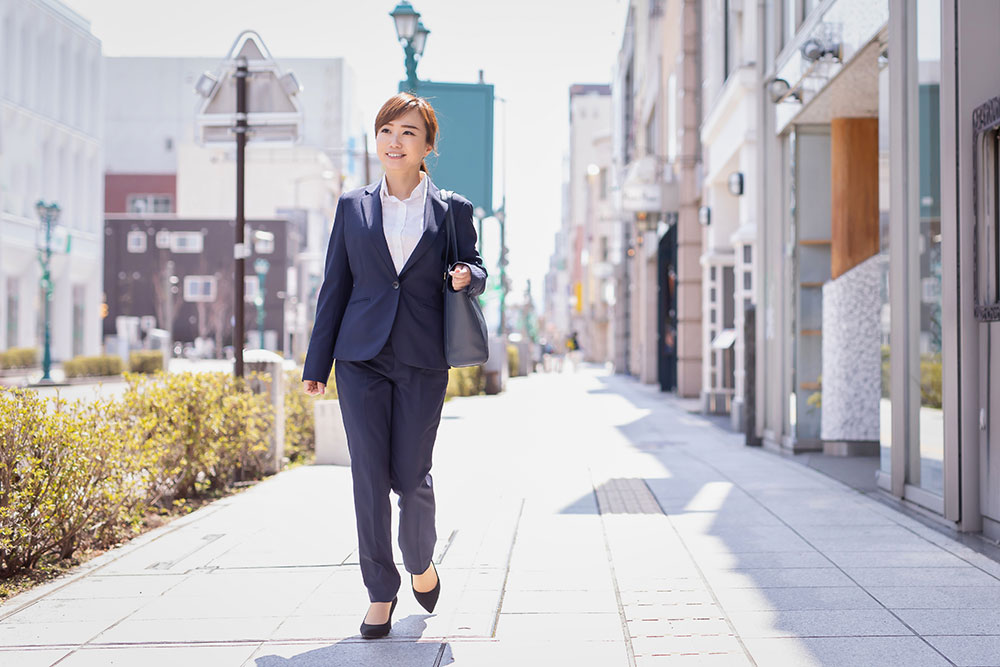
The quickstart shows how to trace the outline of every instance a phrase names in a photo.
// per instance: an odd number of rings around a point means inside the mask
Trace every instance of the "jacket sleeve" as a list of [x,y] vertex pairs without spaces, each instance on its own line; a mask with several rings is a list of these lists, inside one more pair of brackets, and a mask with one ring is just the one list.
[[461,205],[455,209],[455,229],[459,260],[454,264],[461,263],[468,265],[471,275],[471,281],[465,289],[471,296],[477,296],[485,292],[487,273],[477,249],[477,236],[473,220],[473,205],[467,200],[462,200]]
[[315,320],[304,364],[302,381],[313,380],[327,384],[333,364],[333,352],[343,315],[353,287],[353,277],[350,267],[345,243],[344,218],[346,205],[342,197],[338,203],[325,260],[324,280],[318,294]]

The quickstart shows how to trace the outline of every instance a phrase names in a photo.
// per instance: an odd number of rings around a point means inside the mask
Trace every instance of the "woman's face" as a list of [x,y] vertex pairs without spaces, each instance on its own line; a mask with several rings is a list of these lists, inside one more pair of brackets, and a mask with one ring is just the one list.
[[399,172],[418,171],[420,163],[433,149],[426,142],[426,128],[422,117],[417,109],[411,109],[404,114],[378,128],[376,144],[379,159],[386,171],[395,171]]

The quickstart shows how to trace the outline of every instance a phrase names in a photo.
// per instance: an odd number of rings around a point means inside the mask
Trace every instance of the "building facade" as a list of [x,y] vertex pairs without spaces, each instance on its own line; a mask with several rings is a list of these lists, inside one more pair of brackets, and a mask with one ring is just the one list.
[[623,260],[616,273],[616,327],[619,353],[615,368],[682,396],[699,396],[702,384],[702,272],[699,264],[703,233],[697,217],[701,202],[701,146],[698,136],[701,112],[701,2],[689,0],[637,0],[629,4],[624,33],[612,84],[613,115],[612,134],[612,190],[616,214],[621,223]]
[[1000,47],[990,27],[1000,22],[1000,4],[986,0],[869,0],[784,1],[754,7],[759,28],[756,46],[758,77],[756,174],[756,226],[753,298],[757,304],[755,434],[773,450],[874,455],[877,483],[889,495],[957,529],[1000,539],[1000,468],[989,462],[1000,460],[1000,440],[992,435],[991,416],[1000,413],[991,346],[999,310],[995,152],[1000,116],[1000,75],[982,64],[1000,55]]
[[607,182],[610,166],[610,136],[611,110],[610,87],[606,84],[576,84],[569,89],[570,147],[568,159],[567,206],[562,233],[567,249],[568,294],[567,303],[569,307],[568,328],[563,335],[576,334],[585,360],[602,363],[611,361],[614,353],[614,329],[610,315],[614,300],[612,261],[617,252],[617,220],[610,214]]
[[38,248],[45,246],[45,232],[36,213],[36,202],[56,203],[61,209],[52,244],[51,351],[53,361],[100,352],[101,269],[103,261],[102,210],[103,197],[102,106],[103,75],[100,41],[91,33],[89,23],[56,0],[0,0],[0,149],[0,349],[44,346],[44,296]]
[[[231,251],[234,235],[234,220],[179,218],[170,214],[138,216],[127,214],[108,214],[105,224],[105,250],[104,281],[108,297],[108,316],[103,323],[105,337],[132,335],[136,333],[119,328],[119,318],[147,318],[149,325],[168,331],[169,339],[202,355],[215,357],[232,344],[234,307]],[[300,249],[300,228],[289,219],[255,220],[246,222],[246,237],[251,255],[245,261],[244,292],[244,331],[253,348],[262,341],[267,349],[283,349],[282,342],[295,333],[286,330],[288,322],[283,309],[286,294],[296,292],[294,264]],[[263,276],[257,274],[257,262],[264,259]]]
[[757,109],[761,90],[756,64],[757,12],[744,3],[734,3],[723,0],[709,0],[702,4],[703,83],[704,113],[700,128],[703,160],[702,213],[704,250],[700,258],[703,285],[702,406],[705,412],[731,414],[733,428],[744,429],[747,388],[747,312],[754,307],[754,265],[758,187],[749,187],[748,180],[761,178],[756,168]]

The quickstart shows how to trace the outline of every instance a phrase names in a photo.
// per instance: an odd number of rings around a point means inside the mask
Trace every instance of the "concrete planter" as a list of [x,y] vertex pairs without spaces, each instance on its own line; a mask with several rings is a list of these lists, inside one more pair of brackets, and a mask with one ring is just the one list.
[[314,405],[315,431],[315,463],[348,466],[351,462],[347,442],[346,432],[344,428],[339,400],[335,399],[315,400]]

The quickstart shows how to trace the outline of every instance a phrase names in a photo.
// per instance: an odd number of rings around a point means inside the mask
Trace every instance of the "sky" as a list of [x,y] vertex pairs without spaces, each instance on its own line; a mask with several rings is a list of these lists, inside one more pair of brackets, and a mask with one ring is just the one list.
[[[417,77],[435,81],[476,82],[481,68],[486,82],[495,85],[495,95],[507,99],[507,244],[510,251],[509,274],[515,301],[530,278],[537,307],[541,306],[542,286],[562,213],[563,158],[568,148],[568,87],[575,83],[609,83],[626,18],[628,0],[410,0],[430,32]],[[398,81],[405,77],[404,60],[390,15],[396,0],[170,0],[62,0],[68,6],[89,21],[107,56],[224,56],[237,35],[244,29],[255,29],[279,64],[282,57],[344,57],[356,74],[356,93],[363,119],[370,123],[383,101],[396,92]],[[504,143],[501,128],[502,107],[497,107],[495,136],[497,167],[494,190],[498,204],[501,188],[500,159]],[[487,256],[487,269],[496,271]]]

